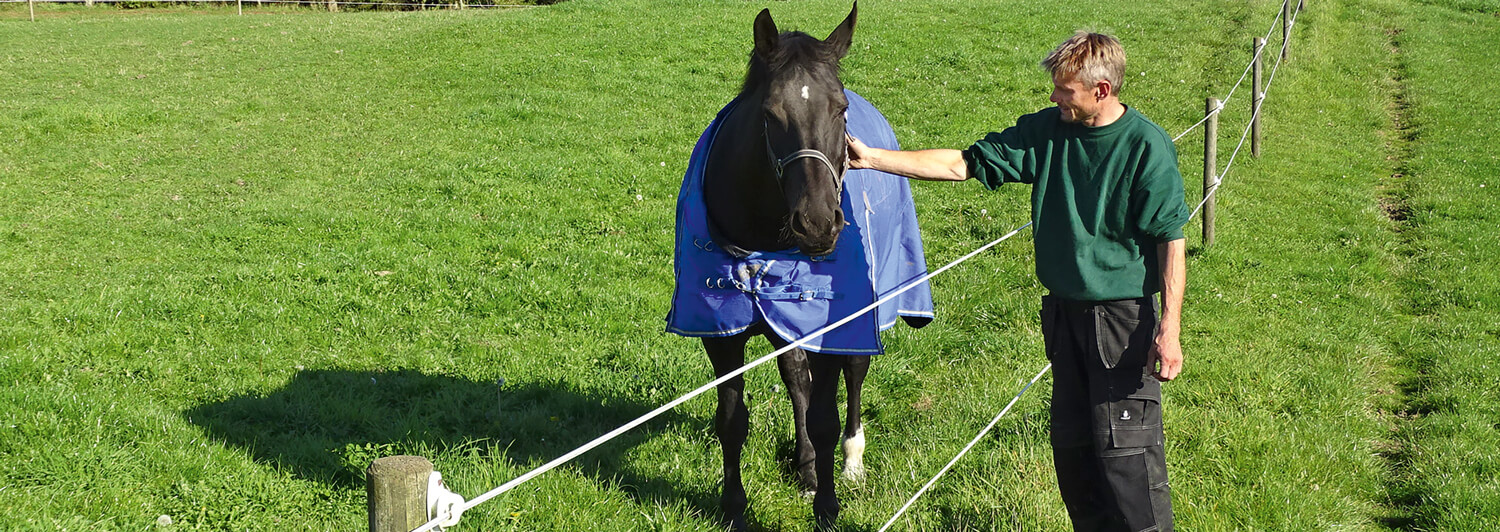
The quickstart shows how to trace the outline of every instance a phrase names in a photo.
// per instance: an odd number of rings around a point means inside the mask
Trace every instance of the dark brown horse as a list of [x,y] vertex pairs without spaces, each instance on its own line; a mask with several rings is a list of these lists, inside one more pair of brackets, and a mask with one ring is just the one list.
[[[708,155],[702,192],[718,244],[731,254],[796,249],[813,258],[831,254],[845,223],[840,194],[845,168],[845,109],[849,106],[839,76],[839,62],[849,49],[856,19],[857,5],[825,41],[800,32],[779,33],[768,9],[760,12],[754,23],[754,49],[737,103],[724,118]],[[800,485],[815,493],[813,503],[818,526],[832,525],[840,510],[834,487],[834,451],[840,435],[836,399],[839,375],[843,375],[847,390],[846,475],[862,476],[863,431],[860,422],[860,390],[871,360],[869,355],[826,355],[795,349],[780,356],[778,366],[793,406],[796,437],[795,465]],[[715,428],[723,449],[724,479],[721,507],[733,530],[744,530],[747,499],[740,475],[741,452],[749,431],[743,379],[736,378],[719,387]],[[778,348],[790,344],[762,323],[731,336],[702,339],[716,373],[721,376],[743,366],[746,341],[760,334]]]

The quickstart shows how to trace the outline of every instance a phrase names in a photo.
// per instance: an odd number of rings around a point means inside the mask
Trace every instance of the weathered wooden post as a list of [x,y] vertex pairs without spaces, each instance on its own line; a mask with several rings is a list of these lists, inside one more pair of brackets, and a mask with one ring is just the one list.
[[238,15],[242,16],[243,14],[243,10],[242,3],[243,5],[243,0],[236,0],[237,5],[237,9]]
[[1261,152],[1261,142],[1262,134],[1260,113],[1264,96],[1262,79],[1263,80],[1262,56],[1265,44],[1264,38],[1256,37],[1253,43],[1253,84],[1251,124],[1251,152],[1254,157],[1259,157]]
[[1287,0],[1282,7],[1282,37],[1281,60],[1286,61],[1289,55],[1291,46],[1290,41],[1291,25],[1292,27],[1291,17],[1293,8],[1291,0]]
[[34,4],[34,0],[28,0],[28,6],[30,13],[30,21],[33,22],[35,21]]
[[1206,101],[1206,111],[1208,115],[1208,119],[1205,125],[1205,136],[1203,182],[1203,215],[1202,219],[1203,241],[1205,247],[1213,245],[1215,238],[1215,200],[1214,195],[1219,185],[1216,173],[1216,166],[1218,111],[1221,104],[1217,98],[1209,97]]
[[424,457],[403,455],[386,457],[375,460],[367,469],[367,505],[370,532],[408,532],[426,523],[428,519],[427,494],[430,478],[433,472],[433,464]]

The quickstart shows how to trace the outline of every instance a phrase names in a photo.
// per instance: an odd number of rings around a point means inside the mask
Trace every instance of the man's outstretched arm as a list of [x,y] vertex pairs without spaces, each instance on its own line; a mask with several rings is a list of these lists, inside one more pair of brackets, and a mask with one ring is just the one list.
[[852,137],[848,137],[848,153],[851,169],[873,169],[920,180],[939,181],[964,181],[969,178],[967,165],[960,150],[948,149],[938,149],[911,151],[896,151],[873,148]]

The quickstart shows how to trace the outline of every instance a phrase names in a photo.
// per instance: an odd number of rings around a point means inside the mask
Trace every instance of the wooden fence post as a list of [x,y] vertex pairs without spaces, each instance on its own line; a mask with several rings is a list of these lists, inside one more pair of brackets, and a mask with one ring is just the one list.
[[1251,124],[1251,152],[1253,156],[1258,158],[1261,153],[1261,144],[1262,134],[1260,113],[1262,108],[1262,102],[1264,97],[1262,80],[1263,80],[1262,58],[1265,42],[1264,38],[1256,37],[1253,43],[1253,84]]
[[425,457],[401,455],[381,458],[374,461],[367,470],[367,503],[369,527],[370,532],[408,532],[428,522],[427,509],[427,493],[429,478],[433,472],[433,464]]
[[1215,192],[1219,184],[1216,167],[1218,112],[1220,103],[1217,98],[1209,97],[1206,101],[1206,111],[1209,117],[1205,125],[1205,135],[1203,185],[1204,200],[1202,221],[1203,241],[1205,247],[1211,246],[1215,239]]
[[1291,46],[1290,42],[1291,22],[1291,17],[1293,8],[1291,0],[1287,0],[1282,7],[1282,37],[1281,60],[1286,61],[1290,53]]
[[35,21],[34,4],[34,0],[28,0],[28,6],[30,13],[30,21],[33,22]]
[[238,15],[242,16],[243,14],[243,10],[242,3],[243,5],[243,0],[236,0],[237,5],[237,9]]

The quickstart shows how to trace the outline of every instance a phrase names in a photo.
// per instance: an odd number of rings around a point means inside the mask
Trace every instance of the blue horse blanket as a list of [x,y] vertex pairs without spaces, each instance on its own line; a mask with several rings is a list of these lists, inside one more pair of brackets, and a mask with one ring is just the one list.
[[[926,274],[927,269],[909,186],[905,178],[872,170],[848,170],[840,203],[847,222],[830,256],[814,259],[794,249],[772,252],[755,252],[736,258],[713,241],[702,187],[709,151],[722,121],[736,103],[731,101],[708,127],[694,148],[678,198],[674,263],[676,284],[666,330],[687,337],[733,336],[764,320],[777,336],[791,343],[863,309],[884,296]],[[879,354],[884,350],[878,332],[892,327],[900,316],[914,327],[924,326],[934,318],[930,286],[924,282],[881,306],[805,344],[802,348],[821,353],[856,355]],[[848,89],[848,132],[872,147],[900,149],[888,122],[870,103]]]

